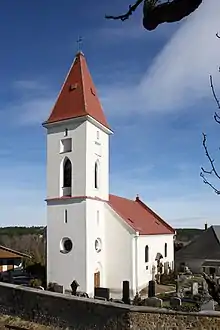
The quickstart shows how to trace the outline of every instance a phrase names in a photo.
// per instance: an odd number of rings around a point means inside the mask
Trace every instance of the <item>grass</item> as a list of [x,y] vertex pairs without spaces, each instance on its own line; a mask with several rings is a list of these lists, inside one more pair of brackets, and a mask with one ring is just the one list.
[[0,315],[0,329],[5,329],[4,325],[11,325],[19,327],[22,329],[43,330],[57,330],[60,328],[49,326],[47,326],[39,324],[33,322],[25,321],[17,317],[14,317],[6,315]]

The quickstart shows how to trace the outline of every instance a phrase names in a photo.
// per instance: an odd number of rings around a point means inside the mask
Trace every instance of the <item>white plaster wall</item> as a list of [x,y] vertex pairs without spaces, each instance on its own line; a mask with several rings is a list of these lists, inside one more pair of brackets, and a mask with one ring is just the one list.
[[[86,157],[86,192],[87,196],[98,197],[105,200],[109,200],[109,135],[105,132],[94,125],[91,122],[87,121],[86,126],[86,141],[87,145],[86,152],[87,150]],[[95,188],[94,181],[94,176],[95,162],[98,161],[99,167],[99,172],[98,189]],[[97,131],[98,135],[99,138],[97,138]]]
[[[143,235],[139,236],[138,241],[138,286],[139,290],[146,286],[151,279],[152,281],[152,267],[153,265],[157,266],[157,262],[155,260],[157,253],[161,253],[164,257],[162,260],[163,263],[168,262],[170,263],[170,267],[173,267],[174,259],[174,247],[173,240],[174,234],[168,234],[166,235]],[[149,262],[145,263],[145,246],[148,245],[149,249]],[[165,247],[165,243],[167,243],[167,256],[165,259],[164,255]],[[149,268],[146,270],[146,266]]]
[[[72,161],[72,196],[87,196],[98,197],[102,199],[108,200],[109,196],[109,135],[89,121],[81,119],[77,119],[66,124],[53,125],[48,128],[47,141],[47,198],[61,197],[61,193],[60,189],[61,185],[61,179],[60,175],[61,171],[61,163],[64,158],[67,157]],[[60,141],[66,138],[72,138],[72,152],[60,153]],[[94,185],[94,173],[95,163],[98,159],[99,165],[99,189],[96,189]],[[65,127],[68,129],[68,137],[64,136]],[[97,140],[97,133],[98,132],[99,137]]]
[[[78,120],[64,124],[53,125],[48,128],[47,141],[47,199],[61,197],[60,190],[60,169],[62,160],[67,156],[71,160],[72,164],[72,196],[82,196],[86,195],[86,152],[87,148],[86,141],[86,121]],[[72,138],[72,152],[60,153],[60,142],[63,138]],[[64,131],[67,127],[68,131],[68,136],[66,137],[64,135]]]
[[[86,204],[85,200],[62,200],[59,202],[48,202],[47,225],[47,282],[56,282],[61,285],[63,285],[65,289],[70,289],[70,285],[74,278],[76,279],[80,285],[79,290],[86,291],[87,288],[86,277]],[[74,245],[72,251],[67,254],[60,253],[60,242],[63,237],[69,237],[72,241]],[[67,209],[67,223],[64,223],[64,210]]]
[[134,231],[129,227],[125,223],[106,203],[105,205],[105,243],[106,265],[106,275],[105,282],[107,287],[110,288],[112,297],[121,298],[122,286],[123,280],[128,280],[130,283],[130,289],[132,293],[133,287],[133,264],[134,260],[132,259],[133,253],[133,237]]
[[[86,245],[87,267],[86,266],[87,274],[87,292],[90,296],[94,296],[94,273],[98,271],[100,272],[100,286],[105,288],[106,284],[106,280],[105,275],[106,275],[106,271],[105,256],[106,258],[105,249],[105,231],[104,233],[105,227],[105,207],[104,202],[88,199],[86,201],[86,237],[87,235]],[[97,238],[101,238],[102,246],[101,251],[97,253],[95,249],[95,241]]]

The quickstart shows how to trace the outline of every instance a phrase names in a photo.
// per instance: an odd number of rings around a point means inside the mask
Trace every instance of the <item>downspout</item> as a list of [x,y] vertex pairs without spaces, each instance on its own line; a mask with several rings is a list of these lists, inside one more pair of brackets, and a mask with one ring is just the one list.
[[136,295],[138,292],[138,242],[139,232],[137,231],[134,236],[135,240],[135,283]]

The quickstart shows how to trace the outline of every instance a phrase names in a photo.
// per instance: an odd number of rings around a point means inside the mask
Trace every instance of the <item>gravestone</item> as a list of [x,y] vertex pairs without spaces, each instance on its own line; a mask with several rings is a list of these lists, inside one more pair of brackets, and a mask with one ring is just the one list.
[[209,300],[209,301],[202,304],[201,307],[201,311],[207,311],[211,310],[211,311],[215,310],[214,304],[214,300],[210,299],[212,300]]
[[123,281],[122,296],[122,301],[126,304],[130,304],[130,294],[129,281]]
[[172,308],[179,309],[181,307],[182,303],[181,298],[177,297],[171,297],[170,300],[170,305]]
[[175,280],[176,282],[176,296],[179,297],[180,297],[180,279],[179,275],[177,275],[177,279]]
[[156,266],[154,264],[152,267],[152,280],[155,281],[156,270]]
[[163,303],[162,299],[160,299],[156,297],[149,297],[151,298],[146,298],[144,301],[144,305],[146,306],[158,308],[162,308],[163,307]]
[[73,280],[73,281],[70,286],[71,286],[72,291],[72,295],[76,295],[77,288],[79,287],[79,283],[75,280]]
[[164,274],[166,274],[167,276],[169,269],[169,262],[165,262],[164,265]]
[[60,293],[64,293],[64,291],[63,286],[60,285],[56,283],[54,285],[54,292]]
[[96,297],[95,299],[97,299],[97,297],[107,299],[105,300],[109,300],[110,296],[110,289],[108,288],[100,287],[96,287],[94,291],[95,291],[94,294],[95,298]]
[[154,297],[155,297],[156,285],[155,281],[151,281],[153,280],[149,281],[148,290],[148,296],[149,298]]
[[204,292],[208,292],[208,285],[206,281],[204,279],[202,282],[202,289]]
[[198,294],[198,283],[197,282],[193,282],[191,286],[191,293],[193,296]]

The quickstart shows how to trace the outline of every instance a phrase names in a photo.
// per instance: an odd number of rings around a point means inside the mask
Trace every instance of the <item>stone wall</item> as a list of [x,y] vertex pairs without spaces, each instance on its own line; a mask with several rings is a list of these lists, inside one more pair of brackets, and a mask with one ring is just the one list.
[[196,329],[214,330],[220,329],[220,313],[215,312],[205,313],[192,313],[190,314],[146,307],[127,306],[125,305],[101,301],[85,298],[74,297],[57,293],[35,290],[28,288],[4,283],[0,283],[0,313],[18,317],[24,320],[35,322],[35,323],[47,325],[53,328],[81,330],[93,329],[102,330],[126,330],[130,329],[137,330],[151,330],[155,329],[159,330]]

